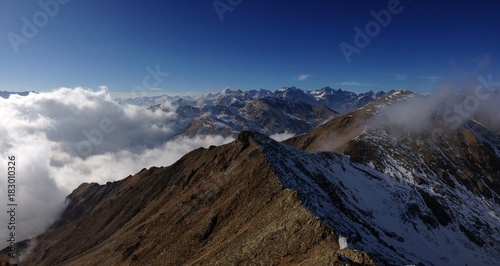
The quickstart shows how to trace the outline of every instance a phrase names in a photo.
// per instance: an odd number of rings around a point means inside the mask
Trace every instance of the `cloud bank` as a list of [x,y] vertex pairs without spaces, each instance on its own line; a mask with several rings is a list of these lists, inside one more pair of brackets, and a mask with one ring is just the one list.
[[497,82],[491,74],[485,75],[475,74],[458,80],[444,82],[434,91],[429,95],[425,96],[419,95],[413,95],[410,99],[388,105],[382,108],[379,115],[374,118],[371,122],[372,126],[389,125],[398,126],[403,128],[412,132],[418,132],[425,131],[432,132],[433,136],[439,135],[451,130],[457,129],[464,123],[472,119],[477,121],[485,125],[494,131],[500,134],[500,117],[498,114],[498,104],[500,101],[500,82]]
[[[34,237],[42,232],[57,219],[64,206],[65,197],[82,182],[94,182],[103,183],[122,179],[130,174],[136,173],[145,167],[170,165],[189,151],[202,146],[219,145],[233,140],[217,136],[188,138],[182,137],[174,138],[179,130],[185,126],[187,122],[178,119],[173,108],[168,112],[157,111],[153,112],[137,106],[122,106],[114,102],[104,87],[97,92],[80,88],[72,89],[62,88],[52,92],[33,94],[23,97],[14,95],[7,99],[0,99],[0,115],[2,119],[0,123],[0,151],[1,155],[0,172],[7,173],[7,156],[14,154],[17,158],[17,219],[16,234],[18,240]],[[0,211],[0,239],[7,239],[8,214],[4,203],[4,211]],[[0,198],[7,199],[7,178],[0,178]]]

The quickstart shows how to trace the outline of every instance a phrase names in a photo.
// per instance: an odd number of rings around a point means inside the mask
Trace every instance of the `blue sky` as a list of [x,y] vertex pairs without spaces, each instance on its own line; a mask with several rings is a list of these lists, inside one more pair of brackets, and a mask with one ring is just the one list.
[[[295,86],[308,90],[317,89],[327,86],[355,91],[403,89],[428,92],[445,80],[461,72],[473,73],[477,68],[495,76],[499,73],[500,21],[500,5],[494,1],[447,1],[443,3],[413,0],[367,1],[352,0],[332,1],[278,0],[274,1],[218,0],[221,8],[228,6],[233,10],[224,12],[222,21],[214,6],[214,0],[173,0],[153,1],[41,0],[50,5],[53,17],[36,1],[2,0],[0,4],[0,90],[21,91],[29,90],[49,91],[59,87],[85,87],[94,89],[106,85],[111,92],[129,92],[143,86],[143,79],[147,80],[146,89],[156,93],[169,94],[218,91],[226,87],[245,90],[262,88],[273,90],[283,86]],[[345,43],[355,47],[355,26],[364,32],[367,24],[375,20],[370,11],[388,10],[388,4],[397,6],[398,14],[391,14],[391,21],[370,37],[370,43],[351,55],[349,64],[339,45]],[[38,31],[30,36],[22,33],[27,20]],[[147,79],[155,69],[161,72],[160,80]]]

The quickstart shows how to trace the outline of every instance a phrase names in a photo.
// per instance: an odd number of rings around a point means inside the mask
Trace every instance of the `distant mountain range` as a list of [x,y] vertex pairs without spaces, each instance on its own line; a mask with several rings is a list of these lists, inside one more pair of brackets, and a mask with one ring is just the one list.
[[[20,248],[28,251],[23,265],[78,265],[91,264],[114,265],[239,265],[243,264],[272,265],[278,264],[329,265],[498,265],[500,238],[500,136],[475,120],[469,119],[456,128],[449,126],[443,134],[431,134],[432,129],[444,125],[443,117],[433,112],[426,113],[430,123],[420,130],[412,131],[388,119],[386,109],[422,96],[406,91],[397,91],[388,94],[373,102],[346,114],[339,115],[308,132],[280,143],[260,133],[249,131],[240,132],[235,141],[222,146],[196,149],[170,166],[145,169],[120,181],[104,184],[83,184],[68,195],[68,205],[61,217],[46,233],[20,244]],[[269,101],[291,101],[285,97],[263,97]],[[231,97],[225,99],[230,106],[240,104]],[[240,103],[241,109],[252,99]]]
[[30,93],[34,93],[33,91],[17,92],[1,91],[0,92],[0,97],[3,98],[7,99],[8,98],[12,95],[15,95],[26,96]]
[[327,87],[319,90],[309,91],[304,91],[294,87],[281,88],[273,92],[268,90],[234,91],[225,89],[218,93],[196,96],[168,96],[142,97],[116,101],[122,104],[130,104],[147,107],[153,111],[163,110],[169,112],[175,110],[178,116],[179,121],[183,121],[184,128],[178,135],[192,136],[201,135],[218,135],[227,136],[232,135],[236,136],[241,130],[251,130],[270,135],[282,133],[302,134],[340,114],[352,111],[378,99],[387,94],[383,92],[371,92],[357,94],[353,92],[332,89]]
[[168,102],[180,105],[201,106],[231,105],[235,103],[266,98],[284,98],[294,102],[299,101],[307,104],[314,105],[321,104],[341,114],[344,114],[367,104],[385,95],[387,93],[382,91],[375,93],[371,91],[364,93],[356,93],[339,89],[336,90],[329,87],[325,87],[318,90],[307,91],[294,87],[283,87],[274,91],[262,89],[245,91],[225,89],[218,93],[192,96],[168,96],[142,97],[123,99],[116,99],[116,101],[122,104],[130,104],[147,107]]

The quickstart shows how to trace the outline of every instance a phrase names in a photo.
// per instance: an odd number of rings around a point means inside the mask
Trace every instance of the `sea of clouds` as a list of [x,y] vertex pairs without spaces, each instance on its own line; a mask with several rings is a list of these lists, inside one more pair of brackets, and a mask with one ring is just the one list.
[[61,88],[51,92],[33,93],[27,96],[12,95],[7,99],[0,98],[0,154],[0,177],[0,197],[5,204],[0,204],[0,239],[8,239],[7,223],[9,218],[7,211],[7,156],[16,155],[16,200],[18,204],[16,216],[16,231],[17,241],[33,237],[41,233],[57,219],[65,205],[65,197],[82,183],[87,182],[103,183],[122,179],[131,174],[135,174],[143,168],[170,165],[192,149],[230,142],[234,139],[217,136],[210,136],[189,138],[176,136],[178,132],[188,122],[177,119],[174,107],[170,112],[157,111],[153,112],[143,107],[117,104],[105,89],[96,91],[80,88]]

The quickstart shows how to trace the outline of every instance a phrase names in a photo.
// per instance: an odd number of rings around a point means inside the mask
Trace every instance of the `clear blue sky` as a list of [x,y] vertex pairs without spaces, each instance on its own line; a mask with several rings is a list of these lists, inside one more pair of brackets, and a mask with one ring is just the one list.
[[[354,45],[355,26],[362,28],[374,19],[369,11],[386,9],[390,1],[326,0],[307,1],[303,0],[252,1],[244,0],[231,11],[225,12],[221,20],[211,0],[114,1],[72,0],[59,6],[53,17],[41,14],[42,8],[36,1],[2,0],[0,4],[0,90],[22,91],[26,90],[49,91],[60,86],[73,87],[80,86],[95,89],[104,84],[112,92],[127,92],[142,84],[144,77],[148,75],[147,66],[170,74],[156,87],[169,94],[218,91],[226,87],[244,90],[262,88],[273,90],[283,86],[294,86],[310,90],[327,86],[357,91],[409,88],[418,91],[429,91],[458,68],[472,72],[481,58],[488,57],[492,60],[488,68],[494,76],[499,73],[500,47],[500,4],[495,1],[442,1],[400,0],[402,12],[392,15],[390,23],[380,31],[360,53],[351,55],[351,63],[347,62],[339,46],[343,42]],[[24,43],[17,43],[17,54],[12,44],[12,33],[22,37],[23,17],[32,23],[38,18],[38,32]],[[48,3],[58,0],[41,0]],[[220,0],[222,4],[232,1]]]

